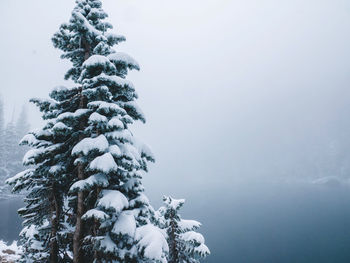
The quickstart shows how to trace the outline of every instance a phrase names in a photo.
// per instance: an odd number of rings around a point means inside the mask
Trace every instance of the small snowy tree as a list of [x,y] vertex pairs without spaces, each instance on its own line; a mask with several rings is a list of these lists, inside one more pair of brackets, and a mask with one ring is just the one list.
[[181,208],[186,200],[182,199],[174,199],[170,197],[164,196],[163,199],[165,205],[158,210],[156,214],[156,219],[160,227],[166,231],[167,235],[167,240],[169,247],[168,263],[198,263],[204,258],[210,254],[208,247],[204,243],[205,241],[203,236],[199,233],[195,232],[200,226],[201,224],[194,220],[183,220],[179,214],[180,207]]
[[[9,193],[9,189],[4,184],[5,180],[23,170],[22,159],[25,152],[24,148],[19,146],[19,142],[25,133],[29,131],[29,127],[24,109],[22,111],[15,125],[12,119],[6,126],[6,128],[0,130],[1,139],[0,140],[0,159],[0,192],[7,194]],[[3,127],[2,119],[0,116],[0,127]],[[0,101],[0,115],[2,114],[1,111],[2,104]]]

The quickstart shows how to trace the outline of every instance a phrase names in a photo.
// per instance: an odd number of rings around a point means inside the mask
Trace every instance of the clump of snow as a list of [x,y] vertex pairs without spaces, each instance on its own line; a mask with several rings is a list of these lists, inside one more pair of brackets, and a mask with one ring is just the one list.
[[89,118],[89,122],[91,123],[95,123],[106,122],[108,121],[106,117],[96,112],[95,112],[91,114]]
[[175,199],[171,197],[163,196],[163,200],[168,207],[172,209],[177,210],[182,207],[185,202],[185,199]]
[[179,228],[184,232],[189,231],[191,230],[200,228],[201,224],[200,222],[193,220],[186,220],[182,219],[182,220],[178,222]]
[[82,216],[83,221],[84,220],[91,219],[91,218],[95,219],[99,221],[103,221],[109,218],[109,216],[104,212],[97,209],[92,209],[88,211]]
[[92,170],[95,170],[106,173],[117,170],[117,165],[114,160],[113,155],[112,157],[111,153],[106,153],[101,156],[97,157],[91,162],[89,167],[91,171]]
[[134,68],[138,70],[140,69],[140,67],[137,61],[129,55],[125,53],[121,52],[116,52],[109,55],[108,54],[108,59],[112,62],[118,63],[122,63],[128,66]]
[[99,55],[92,55],[83,63],[83,67],[92,67],[98,65],[110,64],[110,60],[105,56]]
[[116,253],[114,252],[118,250],[118,247],[116,245],[111,239],[109,235],[105,236],[101,239],[100,239],[99,243],[100,241],[100,247],[104,249],[107,253]]
[[108,148],[109,144],[105,136],[103,135],[99,135],[98,137],[94,138],[86,138],[80,141],[72,150],[72,155],[76,155],[81,153],[85,155],[94,150],[98,150],[100,152],[105,152]]
[[52,128],[52,130],[61,131],[67,130],[70,129],[68,126],[61,122],[57,122]]
[[105,174],[95,174],[90,176],[86,179],[77,181],[70,187],[70,192],[76,192],[84,190],[88,190],[92,188],[94,186],[107,187],[109,184],[109,182]]
[[62,121],[67,119],[71,119],[78,118],[86,114],[91,111],[88,109],[79,109],[74,112],[65,112],[61,114],[57,117],[57,121]]
[[122,153],[118,145],[111,145],[109,148],[109,152],[114,156],[116,157],[120,157]]
[[91,108],[96,108],[101,112],[108,113],[112,112],[121,114],[122,115],[126,114],[126,111],[120,107],[120,106],[115,103],[111,103],[102,101],[96,101],[88,103],[88,107]]
[[133,137],[130,131],[126,129],[119,131],[107,132],[106,135],[107,137],[112,139],[126,141],[131,142],[133,141]]
[[201,244],[205,242],[203,235],[194,231],[189,231],[180,235],[182,240],[189,242],[196,243],[194,242]]
[[194,248],[194,251],[200,255],[203,256],[209,255],[210,254],[210,250],[209,249],[206,245],[202,243],[203,244],[201,244],[198,246]]
[[115,117],[113,117],[110,121],[109,119],[108,126],[111,128],[119,129],[123,129],[124,128],[124,124],[123,123],[119,118]]
[[136,229],[136,223],[135,218],[132,212],[130,211],[123,211],[118,217],[118,218],[113,227],[112,232],[116,234],[128,235],[131,237],[133,237],[135,233]]
[[132,82],[128,80],[122,78],[115,75],[110,76],[105,74],[106,73],[101,73],[101,74],[97,76],[90,79],[84,80],[84,84],[95,83],[100,82],[104,82],[106,81],[111,82],[115,85],[122,87],[126,86],[127,87],[131,89],[133,91],[135,91],[135,88]]
[[120,213],[123,209],[128,207],[129,205],[127,198],[119,191],[115,190],[103,190],[102,192],[102,196],[99,200],[97,204],[98,207],[100,207],[104,208],[108,210],[113,210],[117,213]]
[[0,240],[0,262],[16,262],[20,259],[22,251],[22,249],[19,245],[18,246],[16,241],[14,241],[11,245],[7,245],[4,241]]
[[150,224],[148,224],[137,228],[136,231],[135,238],[138,242],[139,251],[143,251],[145,257],[151,260],[157,260],[163,263],[165,263],[168,261],[162,256],[163,252],[168,252],[169,250],[167,242],[164,235],[160,229]]

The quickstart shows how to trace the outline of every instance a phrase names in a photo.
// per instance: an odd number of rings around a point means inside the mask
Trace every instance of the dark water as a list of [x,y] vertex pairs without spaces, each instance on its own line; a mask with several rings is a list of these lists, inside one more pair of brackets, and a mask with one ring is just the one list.
[[[183,218],[200,220],[203,225],[200,232],[205,236],[206,242],[212,253],[205,262],[214,263],[335,263],[343,263],[350,262],[350,189],[346,187],[329,187],[304,184],[262,184],[246,185],[223,186],[219,191],[209,188],[201,189],[201,192],[193,192],[187,199],[183,212]],[[0,201],[0,238],[9,241],[16,239],[20,228],[20,220],[16,214],[16,210],[23,205],[19,199],[9,201]]]
[[0,239],[8,242],[12,242],[14,240],[18,240],[18,236],[20,231],[21,231],[21,220],[17,213],[17,210],[22,207],[23,207],[23,203],[20,198],[12,198],[14,199],[4,200],[0,200]]
[[232,188],[224,187],[219,193],[210,189],[187,199],[195,207],[185,207],[185,215],[190,218],[197,219],[203,223],[201,230],[212,253],[204,262],[217,263],[301,263],[343,263],[350,262],[350,189],[341,187],[329,188],[322,186],[293,184],[295,185],[248,185]]

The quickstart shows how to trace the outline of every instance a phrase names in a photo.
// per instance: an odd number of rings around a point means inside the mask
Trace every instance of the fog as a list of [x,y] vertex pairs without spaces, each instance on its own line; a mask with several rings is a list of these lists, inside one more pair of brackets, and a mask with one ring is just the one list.
[[[214,0],[171,1],[157,0],[103,0],[104,6],[114,27],[114,32],[125,35],[128,40],[116,49],[130,53],[141,65],[141,72],[132,72],[128,77],[135,85],[139,95],[139,104],[148,118],[146,125],[138,124],[133,127],[134,134],[150,145],[157,159],[144,179],[147,194],[155,207],[159,206],[163,193],[187,199],[183,216],[203,222],[202,230],[212,254],[206,262],[349,262],[350,217],[349,200],[350,145],[348,137],[350,126],[348,118],[350,95],[349,83],[350,45],[350,2],[339,0],[294,0]],[[70,63],[60,60],[60,52],[53,48],[50,39],[61,23],[68,21],[74,0],[46,1],[2,0],[0,15],[1,84],[0,92],[4,100],[7,121],[30,97],[46,97],[54,86],[73,84],[62,79]],[[32,128],[42,125],[39,112],[32,106],[28,106]]]

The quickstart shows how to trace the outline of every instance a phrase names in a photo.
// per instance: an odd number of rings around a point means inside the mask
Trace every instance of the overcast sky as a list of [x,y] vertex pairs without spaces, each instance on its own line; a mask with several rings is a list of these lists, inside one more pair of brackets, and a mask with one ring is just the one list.
[[[262,180],[306,176],[344,175],[347,138],[350,131],[348,118],[350,94],[349,84],[350,44],[350,2],[338,0],[190,0],[165,1],[161,0],[103,0],[104,8],[109,14],[109,20],[114,26],[114,32],[125,35],[128,40],[116,49],[127,52],[139,61],[142,71],[130,74],[129,79],[133,81],[139,94],[139,103],[147,117],[147,125],[136,125],[133,129],[136,135],[150,145],[156,156],[157,162],[152,166],[146,182],[147,187],[160,189],[155,193],[184,194],[192,189],[199,191],[212,187],[219,191],[221,185],[230,185],[237,181],[252,179]],[[60,52],[54,49],[50,39],[61,23],[68,21],[74,0],[2,0],[2,6],[0,10],[1,92],[6,104],[6,114],[8,121],[15,106],[17,114],[23,103],[31,97],[45,97],[53,87],[60,85],[72,85],[62,79],[69,66],[68,62],[59,59]],[[29,106],[30,120],[33,129],[41,125],[40,118],[33,106]]]

